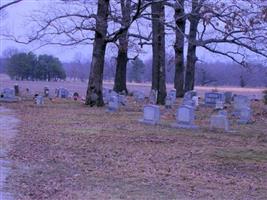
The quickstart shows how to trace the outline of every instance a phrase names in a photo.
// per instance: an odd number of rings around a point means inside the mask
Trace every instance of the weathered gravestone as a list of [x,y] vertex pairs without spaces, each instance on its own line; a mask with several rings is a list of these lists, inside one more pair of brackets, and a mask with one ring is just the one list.
[[165,108],[170,109],[172,108],[173,104],[173,98],[172,97],[168,95],[167,97],[166,95],[165,102]]
[[38,105],[43,105],[44,104],[44,100],[43,96],[37,95],[35,98],[35,103]]
[[10,88],[5,88],[1,93],[0,97],[0,101],[5,102],[15,102],[19,100],[19,98],[15,96],[15,90]]
[[240,95],[236,95],[234,98],[234,113],[232,113],[236,116],[240,116],[241,109],[246,108],[250,108],[250,101],[248,97],[246,96]]
[[189,129],[193,128],[197,128],[197,127],[194,123],[195,117],[194,108],[191,106],[186,105],[182,105],[177,109],[176,116],[176,123],[172,124],[172,127],[179,128],[189,128]]
[[67,89],[63,88],[58,88],[60,89],[56,89],[56,96],[60,98],[68,98],[69,94],[69,91]]
[[145,99],[145,94],[143,92],[139,91],[135,91],[133,92],[134,100],[137,102],[142,103]]
[[169,95],[172,99],[173,105],[175,103],[176,99],[176,89],[174,89],[170,90],[170,92],[168,93],[168,97]]
[[232,92],[226,92],[224,93],[225,95],[225,103],[230,104],[231,104],[232,98]]
[[74,92],[73,97],[74,100],[77,101],[79,97],[79,93],[78,92]]
[[218,114],[212,115],[210,119],[210,128],[212,129],[216,128],[214,129],[221,129],[225,131],[229,131],[229,121],[227,116],[227,112],[223,110],[220,110]]
[[238,121],[238,123],[242,124],[246,124],[251,123],[251,118],[252,112],[251,108],[247,107],[244,107],[240,109],[240,114],[239,112],[240,116],[238,117],[240,117]]
[[111,96],[109,99],[108,103],[108,107],[107,111],[110,112],[116,112],[119,108],[119,101],[118,96]]
[[149,103],[152,104],[156,104],[157,102],[157,97],[158,93],[157,90],[151,90],[149,97]]
[[217,100],[215,105],[215,109],[218,110],[223,110],[224,108],[224,103],[222,101],[218,100]]
[[194,105],[195,107],[199,106],[199,100],[198,96],[193,96],[192,99],[193,103],[194,101]]
[[139,120],[139,121],[143,123],[150,124],[154,125],[159,124],[160,120],[160,107],[156,105],[148,105],[144,106],[144,108],[143,119]]
[[104,88],[103,89],[103,98],[104,104],[108,104],[110,97],[110,91],[111,93],[110,89]]
[[205,105],[214,107],[216,106],[216,102],[219,101],[221,101],[224,105],[225,101],[225,95],[224,93],[216,92],[207,92],[209,93],[205,93]]
[[48,87],[44,87],[44,97],[49,97],[49,88]]
[[16,83],[14,86],[15,96],[19,96],[20,92],[18,83],[17,85]]
[[193,100],[191,99],[195,96],[197,96],[197,92],[193,90],[192,90],[190,91],[189,91],[184,94],[184,98],[182,98],[186,101],[187,100]]

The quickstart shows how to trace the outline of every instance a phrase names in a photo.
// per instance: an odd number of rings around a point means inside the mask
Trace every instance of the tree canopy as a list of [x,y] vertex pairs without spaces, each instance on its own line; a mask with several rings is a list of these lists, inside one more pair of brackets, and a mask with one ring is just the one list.
[[9,76],[13,79],[20,80],[49,80],[47,81],[54,80],[64,79],[66,78],[66,74],[59,59],[53,56],[49,55],[40,55],[38,56],[31,52],[27,53],[17,53],[13,55],[8,59],[7,66],[7,72]]

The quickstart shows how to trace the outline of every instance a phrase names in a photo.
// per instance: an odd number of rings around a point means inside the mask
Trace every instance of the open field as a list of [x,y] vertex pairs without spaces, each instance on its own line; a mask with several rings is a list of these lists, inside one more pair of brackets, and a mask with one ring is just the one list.
[[[127,97],[128,105],[122,108],[116,113],[107,113],[104,108],[90,108],[79,102],[63,99],[45,100],[45,106],[37,106],[30,100],[17,103],[1,103],[0,105],[14,111],[20,121],[17,135],[12,142],[13,147],[9,153],[9,157],[12,161],[12,173],[8,179],[8,189],[15,195],[16,199],[26,200],[31,199],[67,200],[78,199],[82,200],[93,199],[211,199],[267,199],[267,106],[260,101],[252,101],[253,115],[253,123],[246,125],[238,125],[235,117],[230,116],[230,121],[232,132],[226,133],[209,129],[209,117],[214,111],[210,108],[201,106],[196,111],[196,124],[201,128],[194,130],[174,129],[169,126],[175,120],[175,110],[181,102],[181,98],[177,100],[174,109],[161,108],[161,125],[153,126],[145,125],[138,122],[142,115],[143,105],[133,101],[132,97]],[[33,91],[42,91],[43,87],[47,85],[55,88],[63,85],[73,92],[77,90],[82,93],[86,89],[86,84],[66,82],[62,83],[32,82],[18,82],[22,89],[28,87]],[[11,86],[16,82],[8,81],[1,81],[1,87]],[[230,114],[233,108],[228,105],[227,109]]]

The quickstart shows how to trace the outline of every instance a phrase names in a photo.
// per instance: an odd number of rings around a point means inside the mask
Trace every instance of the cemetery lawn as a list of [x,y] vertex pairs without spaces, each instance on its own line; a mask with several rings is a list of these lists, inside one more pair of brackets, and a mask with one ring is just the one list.
[[169,110],[161,109],[161,125],[153,126],[145,125],[138,122],[142,115],[142,106],[129,100],[129,106],[121,108],[117,113],[106,113],[104,108],[89,108],[81,103],[70,100],[46,100],[46,105],[38,107],[30,101],[24,101],[20,103],[4,104],[7,108],[14,109],[21,122],[19,126],[19,133],[13,141],[13,148],[9,155],[13,162],[12,173],[8,180],[9,189],[15,194],[17,199],[47,199],[51,200],[66,199],[203,199],[267,199],[267,111],[266,106],[259,102],[253,102],[254,118],[255,122],[247,125],[236,125],[236,119],[231,118],[233,132],[227,133],[209,130],[209,117],[212,113],[211,109],[202,107],[198,109],[196,123],[201,128],[194,130],[173,129],[168,125],[175,121],[175,109]]

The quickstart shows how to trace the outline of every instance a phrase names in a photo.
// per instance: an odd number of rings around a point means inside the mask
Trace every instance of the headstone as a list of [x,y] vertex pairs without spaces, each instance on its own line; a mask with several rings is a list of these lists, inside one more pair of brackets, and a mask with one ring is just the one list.
[[74,100],[77,101],[79,97],[79,93],[78,92],[74,92],[73,97]]
[[19,92],[20,94],[19,89],[19,88],[18,84],[15,84],[14,87],[15,96],[19,96]]
[[118,96],[111,96],[108,103],[108,110],[106,111],[111,112],[116,112],[119,108],[119,101]]
[[143,119],[139,120],[141,122],[154,125],[159,124],[160,120],[160,107],[156,105],[146,105],[145,107],[144,105],[144,110]]
[[67,89],[63,88],[58,88],[60,89],[56,89],[56,96],[60,98],[68,98],[69,94],[69,91]]
[[108,104],[110,97],[110,89],[104,88],[103,89],[103,100],[105,104]]
[[173,97],[168,95],[167,97],[166,95],[165,102],[165,108],[170,109],[172,108],[173,104]]
[[172,103],[174,104],[176,100],[176,89],[172,89],[172,91],[171,89],[168,95],[169,96],[172,98]]
[[227,116],[227,112],[225,111],[220,111],[219,113],[211,116],[210,123],[210,128],[221,129],[225,131],[229,131],[229,121]]
[[157,96],[158,94],[157,90],[154,90],[152,89],[149,96],[149,103],[152,104],[156,104],[157,100]]
[[15,90],[10,88],[6,88],[4,89],[3,89],[0,95],[0,101],[3,102],[17,102],[19,99],[19,97],[15,96]]
[[251,122],[251,118],[252,112],[250,108],[248,107],[243,107],[242,109],[241,107],[240,113],[240,117],[238,121],[238,123],[243,124],[247,124]]
[[230,104],[231,104],[232,98],[232,92],[226,92],[224,93],[225,95],[225,103]]
[[191,99],[195,96],[197,96],[197,92],[194,90],[192,90],[187,92],[184,94],[184,98],[185,102],[187,100],[193,100]]
[[250,101],[248,97],[246,96],[240,95],[236,95],[234,98],[234,112],[238,112],[243,108],[250,107]]
[[222,101],[218,100],[217,100],[215,105],[215,109],[218,110],[223,110],[224,108],[224,103]]
[[3,94],[3,98],[14,98],[15,96],[15,90],[10,88],[5,88],[4,90],[3,88],[2,96]]
[[44,87],[44,97],[49,97],[49,88],[48,87]]
[[134,100],[137,102],[142,103],[145,99],[145,94],[141,91],[134,91],[133,94]]
[[176,123],[171,125],[173,126],[171,127],[180,128],[197,128],[197,127],[194,123],[195,117],[194,108],[191,106],[185,105],[183,105],[179,107],[176,112]]
[[195,107],[198,107],[199,105],[199,100],[198,96],[194,96],[193,95],[192,100],[194,103]]
[[216,106],[216,102],[219,101],[223,101],[221,102],[225,103],[225,97],[224,93],[216,92],[207,92],[209,93],[205,93],[205,105],[210,106],[216,107],[214,106]]
[[35,103],[38,105],[43,105],[44,104],[44,100],[43,96],[37,95],[35,98]]

